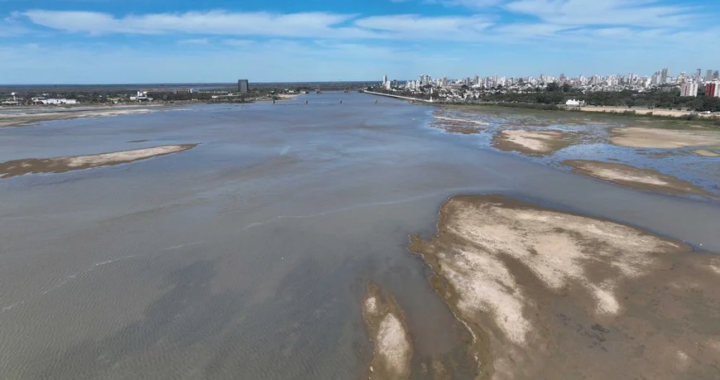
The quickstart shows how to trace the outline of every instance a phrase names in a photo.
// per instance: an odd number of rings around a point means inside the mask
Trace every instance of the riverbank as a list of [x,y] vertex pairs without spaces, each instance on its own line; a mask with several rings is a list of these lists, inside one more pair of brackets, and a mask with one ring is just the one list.
[[[147,105],[137,105],[129,106],[125,105],[115,106],[86,106],[64,107],[54,107],[40,106],[31,108],[11,109],[4,109],[1,111],[11,111],[0,113],[0,127],[15,127],[35,124],[48,121],[67,120],[81,118],[95,118],[145,114],[162,110],[171,110],[173,106],[161,104],[149,104]],[[22,112],[14,112],[19,110]]]
[[712,114],[707,114],[690,111],[685,111],[662,109],[637,109],[622,107],[568,107],[563,105],[527,103],[470,103],[440,102],[436,101],[433,103],[443,107],[453,107],[469,109],[476,108],[500,108],[531,111],[556,112],[569,115],[575,114],[598,115],[613,117],[625,117],[640,120],[650,120],[665,121],[662,128],[677,129],[691,128],[691,125],[702,125],[706,128],[720,130],[720,115],[716,113]]
[[692,253],[689,247],[680,242],[655,236],[635,228],[607,221],[559,211],[503,196],[462,196],[452,198],[441,207],[437,236],[427,240],[413,237],[409,250],[420,255],[433,271],[430,283],[475,337],[472,346],[482,370],[477,379],[505,379],[652,378],[656,379],[713,378],[720,367],[720,333],[713,321],[720,316],[720,297],[712,290],[720,281],[720,260],[713,256]]

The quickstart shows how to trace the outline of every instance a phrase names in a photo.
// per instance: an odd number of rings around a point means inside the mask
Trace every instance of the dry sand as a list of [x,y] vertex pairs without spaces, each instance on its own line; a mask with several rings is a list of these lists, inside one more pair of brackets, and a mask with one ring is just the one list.
[[574,173],[585,175],[604,180],[620,185],[644,190],[670,194],[691,194],[708,196],[712,196],[712,194],[690,183],[669,175],[664,174],[652,169],[640,169],[632,166],[621,164],[596,161],[574,160],[563,161],[563,164],[572,167]]
[[374,356],[369,369],[369,379],[376,380],[400,380],[409,378],[411,371],[410,365],[413,353],[410,337],[405,324],[404,315],[394,298],[380,287],[370,284],[362,306],[363,317],[367,325],[370,337],[374,344]]
[[594,112],[617,113],[632,112],[639,115],[644,115],[651,114],[659,116],[681,117],[690,115],[691,114],[695,114],[701,117],[710,117],[718,115],[698,114],[691,111],[687,111],[663,109],[648,109],[638,108],[616,107],[586,106],[584,107],[579,107],[580,111]]
[[698,155],[705,157],[720,157],[720,147],[718,150],[715,150],[703,149],[694,150],[692,151]]
[[52,110],[44,110],[40,112],[28,112],[8,114],[0,114],[0,127],[19,126],[33,124],[46,121],[61,120],[66,120],[80,118],[108,117],[117,116],[143,114],[154,112],[151,108],[118,108],[112,109],[101,109],[95,110],[89,109],[77,110],[71,109],[62,111]]
[[520,130],[505,130],[496,135],[493,140],[493,143],[496,148],[506,151],[516,151],[527,154],[536,155],[549,154],[570,145],[567,133],[559,131],[542,131]]
[[636,127],[630,127],[628,128],[617,128],[612,130],[611,142],[617,145],[636,148],[652,148],[673,149],[697,146],[709,146],[720,145],[720,132],[696,130],[676,130]]
[[535,205],[500,196],[454,197],[442,207],[437,236],[428,241],[413,237],[410,250],[421,255],[434,271],[430,283],[475,336],[473,346],[482,370],[478,379],[720,379],[720,304],[720,259],[714,256],[695,254],[684,244],[655,236],[634,228],[602,220],[541,208]]
[[117,165],[180,152],[194,148],[198,144],[179,145],[161,146],[143,149],[82,156],[63,157],[43,159],[23,159],[4,162],[0,164],[0,178],[7,178],[26,174],[37,173],[59,173],[105,166]]

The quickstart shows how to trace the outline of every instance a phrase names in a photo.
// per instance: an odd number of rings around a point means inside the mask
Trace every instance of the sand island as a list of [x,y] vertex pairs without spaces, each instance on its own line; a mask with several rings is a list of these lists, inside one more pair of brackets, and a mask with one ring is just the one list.
[[437,236],[427,240],[412,238],[410,250],[420,255],[433,271],[430,283],[474,336],[472,347],[480,368],[477,379],[671,379],[716,378],[720,371],[720,324],[714,322],[720,318],[720,258],[691,252],[691,248],[683,243],[656,236],[629,226],[551,209],[507,197],[490,195],[453,197],[441,209]]
[[26,159],[14,160],[0,163],[0,178],[8,178],[25,174],[40,173],[60,173],[106,166],[110,166],[133,162],[180,152],[194,148],[198,144],[185,144],[183,145],[176,145],[160,146],[149,148],[90,155],[63,157],[40,159]]

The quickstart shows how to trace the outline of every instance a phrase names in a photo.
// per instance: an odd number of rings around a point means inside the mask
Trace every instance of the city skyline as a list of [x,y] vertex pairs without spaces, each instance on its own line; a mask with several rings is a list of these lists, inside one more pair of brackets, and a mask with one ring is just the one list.
[[144,2],[133,0],[122,2],[37,0],[30,6],[19,0],[0,1],[0,84],[232,82],[237,77],[252,78],[254,82],[371,80],[379,71],[397,79],[433,72],[440,76],[461,77],[470,73],[499,73],[516,77],[555,73],[576,76],[582,73],[653,73],[659,62],[677,73],[688,67],[715,67],[720,60],[720,50],[714,40],[720,32],[717,22],[720,12],[712,0],[609,0],[601,2],[586,0],[371,0],[363,2],[279,1],[270,3],[254,0],[244,1],[242,6],[228,0],[203,2],[178,1]]

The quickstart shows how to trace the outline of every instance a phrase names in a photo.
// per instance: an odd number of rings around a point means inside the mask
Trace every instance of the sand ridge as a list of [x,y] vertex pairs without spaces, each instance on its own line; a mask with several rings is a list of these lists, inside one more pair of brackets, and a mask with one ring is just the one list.
[[0,178],[8,178],[25,174],[40,173],[60,173],[77,170],[116,165],[177,153],[191,149],[197,146],[197,144],[178,145],[160,146],[149,148],[81,156],[62,157],[43,159],[26,159],[14,160],[0,163]]
[[495,136],[493,140],[493,145],[500,150],[511,151],[516,151],[527,154],[536,155],[549,154],[563,148],[569,144],[567,133],[553,130],[542,131],[528,130],[519,130],[506,130],[502,131]]
[[611,130],[612,135],[611,142],[616,145],[635,148],[649,148],[674,149],[687,147],[720,145],[720,132],[710,131],[690,130],[677,130],[641,127],[629,127],[625,128],[616,128]]
[[699,149],[697,150],[693,150],[693,152],[700,156],[705,157],[720,157],[720,149],[713,150],[707,149]]
[[712,196],[712,194],[703,189],[688,182],[652,169],[640,169],[629,165],[596,161],[576,160],[568,160],[561,163],[564,165],[572,167],[574,173],[588,176],[608,181],[620,185],[644,190],[670,194],[690,194],[708,196]]
[[369,379],[374,380],[409,379],[411,372],[410,364],[413,356],[413,350],[409,333],[405,324],[403,312],[392,295],[374,284],[370,284],[362,306],[362,314],[368,328],[370,337],[374,344],[374,357],[369,368]]
[[11,113],[0,114],[0,127],[20,126],[47,121],[60,120],[65,120],[81,118],[111,117],[120,116],[147,114],[155,111],[161,105],[151,105],[140,108],[136,106],[133,108],[118,106],[113,108],[93,109],[72,109],[60,111],[44,109],[38,112],[33,112]]
[[410,250],[421,255],[433,270],[433,286],[477,338],[474,344],[482,368],[481,379],[577,379],[640,378],[673,379],[693,373],[701,380],[720,373],[720,357],[709,351],[720,336],[720,326],[707,330],[711,316],[720,317],[720,297],[713,289],[720,284],[720,277],[711,270],[708,256],[689,254],[690,248],[681,243],[654,236],[633,228],[610,222],[542,208],[501,196],[454,197],[442,207],[437,237],[427,241],[413,237]]

